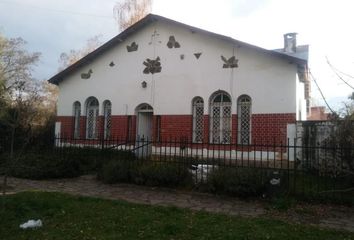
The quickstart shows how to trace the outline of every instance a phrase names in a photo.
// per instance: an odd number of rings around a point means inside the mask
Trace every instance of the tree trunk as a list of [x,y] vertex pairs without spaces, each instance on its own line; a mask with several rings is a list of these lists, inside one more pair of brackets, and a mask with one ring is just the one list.
[[2,194],[4,195],[6,194],[7,184],[7,180],[10,170],[11,172],[13,159],[14,149],[14,143],[15,133],[15,129],[13,126],[11,133],[10,151],[10,155],[9,162],[5,164],[8,166],[5,170],[5,172],[3,180],[3,185]]

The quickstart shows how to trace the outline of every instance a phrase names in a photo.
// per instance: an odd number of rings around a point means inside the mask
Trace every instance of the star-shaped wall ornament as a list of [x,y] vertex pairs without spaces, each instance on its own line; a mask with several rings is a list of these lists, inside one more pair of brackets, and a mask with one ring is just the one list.
[[162,66],[161,68],[160,58],[158,57],[154,60],[152,60],[148,58],[142,63],[146,66],[145,69],[143,71],[144,74],[148,74],[150,73],[152,74],[161,72]]
[[221,56],[222,61],[224,62],[223,67],[224,68],[237,68],[238,66],[238,59],[235,58],[235,56],[233,56],[228,59],[227,59],[223,56]]

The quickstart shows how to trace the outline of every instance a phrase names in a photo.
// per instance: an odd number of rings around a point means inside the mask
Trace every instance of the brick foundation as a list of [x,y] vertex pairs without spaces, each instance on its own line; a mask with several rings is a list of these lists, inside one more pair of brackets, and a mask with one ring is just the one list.
[[[251,140],[252,144],[285,144],[287,140],[287,124],[296,122],[296,113],[291,114],[253,114],[251,120]],[[165,141],[172,139],[180,140],[183,139],[191,141],[192,137],[192,115],[162,115],[158,117],[154,115],[153,122],[152,136],[155,141],[159,133],[160,140]],[[119,116],[113,115],[111,121],[111,139],[125,139],[131,141],[135,141],[136,129],[136,116]],[[73,137],[74,123],[74,118],[71,116],[57,116],[57,122],[61,122],[61,135],[64,137]],[[232,143],[236,145],[237,141],[238,122],[237,115],[232,115]],[[204,115],[204,141],[206,144],[209,140],[209,115]],[[80,118],[80,138],[86,138],[86,117],[84,116]],[[99,139],[103,136],[103,118],[101,115],[98,120]],[[159,127],[160,132],[157,131]]]

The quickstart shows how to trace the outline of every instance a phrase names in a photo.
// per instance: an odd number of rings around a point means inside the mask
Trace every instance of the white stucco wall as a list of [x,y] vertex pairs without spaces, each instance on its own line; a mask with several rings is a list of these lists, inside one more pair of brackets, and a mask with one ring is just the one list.
[[304,88],[305,88],[305,83],[301,82],[297,75],[296,80],[296,96],[297,100],[296,111],[296,120],[301,121],[303,121],[307,119],[306,104]]
[[[112,102],[112,115],[130,115],[135,113],[135,108],[142,103],[149,103],[154,109],[154,114],[158,115],[171,114],[191,114],[191,101],[196,96],[201,96],[207,106],[211,94],[218,90],[224,90],[232,96],[232,111],[235,115],[237,111],[237,98],[244,93],[252,97],[252,113],[293,113],[298,112],[296,89],[298,88],[296,76],[296,64],[290,64],[287,60],[260,52],[244,46],[238,47],[224,40],[214,38],[198,32],[194,33],[188,29],[174,26],[168,26],[163,22],[155,22],[136,33],[120,44],[101,55],[94,61],[78,70],[59,84],[58,116],[71,116],[73,101],[81,101],[82,113],[85,114],[84,107],[86,98],[94,95],[100,103],[100,113],[102,113],[102,102],[107,99]],[[153,59],[158,56],[161,58],[162,72],[154,74],[143,74],[143,62],[148,58]],[[222,69],[221,54],[227,58],[234,54],[239,61],[239,67],[232,69]],[[166,45],[171,34],[180,43],[181,47],[169,49]],[[139,45],[138,51],[128,53],[126,47],[134,41]],[[89,70],[93,71],[90,79],[81,79],[80,74]],[[198,61],[193,54],[198,52],[202,53]],[[143,81],[147,81],[147,88],[140,87]],[[111,61],[115,63],[114,67],[108,66]],[[208,114],[209,107],[205,107],[205,114]],[[151,36],[155,33],[159,34],[155,38]],[[183,53],[184,59],[179,58]]]

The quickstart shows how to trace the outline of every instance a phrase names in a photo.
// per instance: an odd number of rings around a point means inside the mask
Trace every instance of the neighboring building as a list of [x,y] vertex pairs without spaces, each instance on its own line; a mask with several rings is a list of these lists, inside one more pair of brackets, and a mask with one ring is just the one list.
[[286,46],[281,50],[267,50],[227,37],[190,26],[159,16],[150,14],[71,66],[51,78],[49,82],[59,86],[59,93],[56,132],[64,136],[85,139],[119,138],[134,141],[137,136],[157,140],[166,140],[170,138],[189,139],[194,142],[231,144],[278,143],[286,141],[288,124],[294,124],[298,120],[306,120],[306,112],[309,108],[309,83],[307,77],[307,46],[296,47],[296,35],[284,35]]
[[328,120],[329,116],[329,114],[326,110],[325,106],[313,106],[315,107],[311,107],[311,113],[308,117],[307,120],[314,121],[324,121]]

